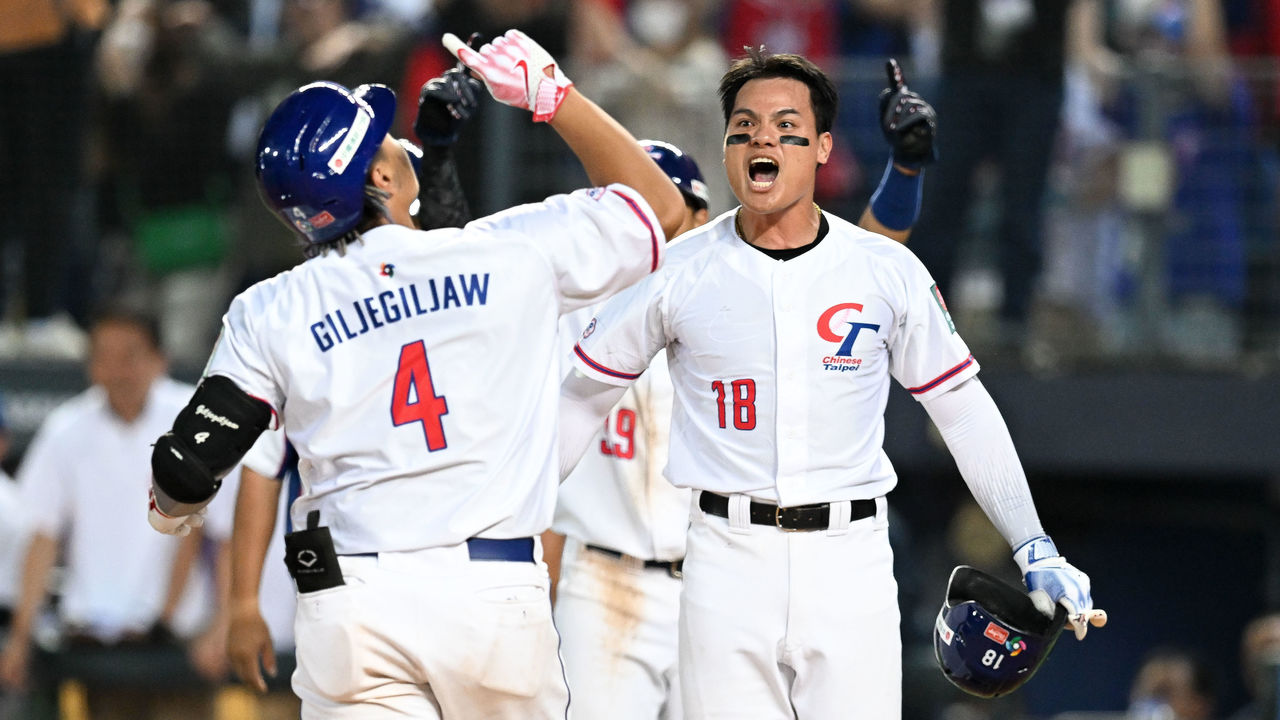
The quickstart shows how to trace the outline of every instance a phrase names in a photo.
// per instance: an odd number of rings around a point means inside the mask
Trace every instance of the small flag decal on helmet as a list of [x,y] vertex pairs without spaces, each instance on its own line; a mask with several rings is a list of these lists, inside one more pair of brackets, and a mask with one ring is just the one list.
[[951,645],[954,636],[954,632],[946,623],[943,614],[940,612],[936,620],[935,627],[940,639],[947,645]]

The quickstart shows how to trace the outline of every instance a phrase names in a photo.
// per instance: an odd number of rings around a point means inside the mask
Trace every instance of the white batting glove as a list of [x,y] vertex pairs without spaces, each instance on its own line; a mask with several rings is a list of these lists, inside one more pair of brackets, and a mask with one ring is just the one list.
[[565,76],[556,60],[539,45],[520,30],[513,29],[474,51],[453,33],[443,35],[443,44],[454,56],[479,76],[495,99],[502,103],[532,111],[534,122],[548,122],[553,118],[573,83]]
[[1067,562],[1058,552],[1052,540],[1047,536],[1042,535],[1026,542],[1014,550],[1014,559],[1022,572],[1024,581],[1037,608],[1049,617],[1053,617],[1055,604],[1062,604],[1068,612],[1067,620],[1079,641],[1085,637],[1089,626],[1102,627],[1107,623],[1106,611],[1093,608],[1090,580],[1087,575]]
[[207,505],[190,514],[175,516],[166,515],[157,506],[154,490],[150,490],[149,497],[148,520],[153,529],[164,534],[178,536],[185,536],[189,534],[192,528],[197,528],[203,526],[207,509]]

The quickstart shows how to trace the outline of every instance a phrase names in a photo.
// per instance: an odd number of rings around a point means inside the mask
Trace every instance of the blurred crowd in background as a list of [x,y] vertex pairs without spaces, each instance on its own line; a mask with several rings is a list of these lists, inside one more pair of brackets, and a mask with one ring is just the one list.
[[[900,59],[911,85],[940,110],[940,163],[929,169],[924,215],[911,243],[933,272],[983,361],[1045,367],[1153,361],[1210,368],[1272,369],[1280,363],[1280,160],[1280,3],[1271,0],[476,0],[17,0],[0,7],[1,189],[0,357],[80,357],[90,310],[105,299],[136,296],[164,309],[169,350],[177,362],[202,363],[229,297],[300,259],[289,233],[263,210],[253,187],[251,153],[264,110],[305,81],[384,82],[400,94],[399,134],[407,137],[419,85],[451,64],[438,39],[443,32],[494,34],[518,25],[564,60],[575,81],[638,136],[674,141],[710,170],[714,213],[734,205],[718,171],[722,123],[714,90],[725,63],[747,44],[806,54],[838,79],[842,93],[834,159],[820,174],[819,203],[847,216],[861,212],[887,154],[874,108],[888,56]],[[482,213],[584,183],[553,134],[491,104],[462,140],[463,182]]]
[[[566,64],[567,75],[639,137],[672,141],[698,160],[711,188],[713,215],[736,205],[719,169],[724,124],[715,91],[723,69],[747,45],[805,54],[839,82],[840,104],[832,161],[819,173],[818,203],[844,217],[858,217],[889,157],[876,112],[888,57],[900,60],[909,85],[937,107],[939,161],[927,168],[923,216],[910,241],[946,294],[958,327],[984,365],[1051,371],[1075,368],[1158,367],[1269,374],[1280,370],[1280,0],[8,0],[0,5],[0,369],[4,363],[90,362],[90,319],[115,302],[151,308],[159,314],[161,353],[179,367],[198,370],[211,348],[232,295],[301,261],[301,248],[256,196],[251,156],[264,114],[291,91],[310,80],[388,84],[401,100],[394,134],[410,138],[419,86],[453,64],[438,40],[444,32],[492,36],[518,26]],[[1229,640],[1241,647],[1240,665],[1203,668],[1204,660],[1185,648],[1155,648],[1132,677],[1129,718],[1276,720],[1280,622],[1266,614]],[[461,178],[477,215],[586,184],[555,133],[511,109],[486,101],[458,144]],[[6,626],[26,545],[13,483],[0,475],[0,623]],[[1017,706],[968,704],[921,691],[906,710],[921,718],[1017,717]],[[959,509],[925,566],[972,558],[983,536]],[[930,631],[936,598],[931,585],[919,612],[904,607],[904,634]],[[207,645],[193,645],[191,678],[226,676]],[[37,716],[30,705],[19,712],[13,692],[0,696],[0,718]],[[204,637],[209,625],[182,625],[188,642]],[[143,528],[141,507],[120,519]],[[913,571],[899,572],[909,602]],[[156,584],[172,577],[167,567],[152,569]],[[157,614],[157,632],[174,630]]]

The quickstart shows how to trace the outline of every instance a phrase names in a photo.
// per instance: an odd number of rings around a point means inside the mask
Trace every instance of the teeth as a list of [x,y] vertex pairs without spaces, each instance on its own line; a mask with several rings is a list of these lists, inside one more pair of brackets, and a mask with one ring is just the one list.
[[[752,188],[759,191],[767,191],[775,181],[779,167],[777,162],[769,158],[759,157],[749,160],[749,181]],[[756,174],[769,175],[767,179],[757,179]]]

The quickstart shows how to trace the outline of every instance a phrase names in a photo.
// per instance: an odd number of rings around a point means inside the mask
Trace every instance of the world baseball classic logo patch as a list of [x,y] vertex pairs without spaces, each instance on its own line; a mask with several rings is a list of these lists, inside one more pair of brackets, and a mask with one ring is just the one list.
[[817,333],[822,340],[831,343],[839,343],[834,353],[826,355],[822,358],[823,369],[830,372],[848,372],[860,370],[863,361],[862,357],[855,356],[854,347],[855,343],[864,330],[870,330],[866,335],[874,340],[874,336],[880,328],[879,324],[860,322],[856,321],[864,307],[861,303],[838,303],[830,307],[821,314],[817,322]]

